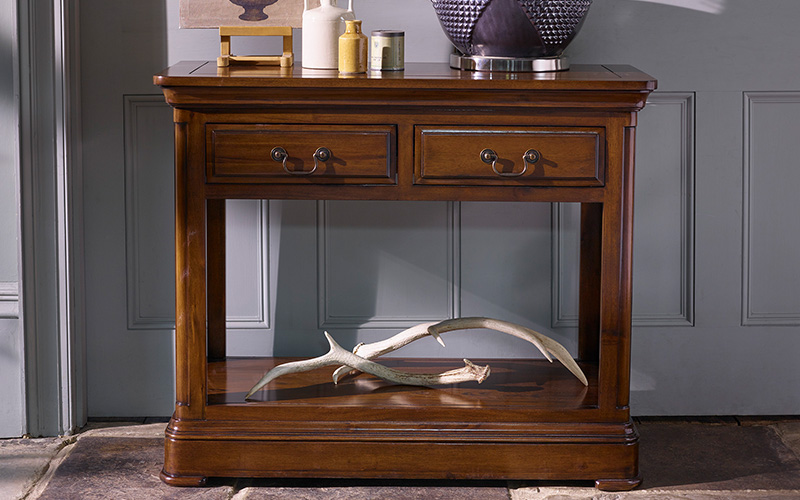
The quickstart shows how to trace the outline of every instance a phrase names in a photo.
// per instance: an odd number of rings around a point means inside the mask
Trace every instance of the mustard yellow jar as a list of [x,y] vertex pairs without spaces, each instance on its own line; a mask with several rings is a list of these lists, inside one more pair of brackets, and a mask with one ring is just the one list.
[[367,69],[368,42],[367,38],[361,31],[362,20],[345,20],[346,24],[345,33],[339,37],[339,55],[338,68],[340,73],[347,74],[351,74],[366,73]]

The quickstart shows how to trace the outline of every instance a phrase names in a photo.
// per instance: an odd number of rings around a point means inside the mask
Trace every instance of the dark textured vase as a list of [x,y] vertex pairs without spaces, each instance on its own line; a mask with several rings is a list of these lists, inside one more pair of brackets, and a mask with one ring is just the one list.
[[459,51],[468,56],[483,56],[517,58],[558,57],[577,33],[593,0],[431,0],[440,22],[447,36]]

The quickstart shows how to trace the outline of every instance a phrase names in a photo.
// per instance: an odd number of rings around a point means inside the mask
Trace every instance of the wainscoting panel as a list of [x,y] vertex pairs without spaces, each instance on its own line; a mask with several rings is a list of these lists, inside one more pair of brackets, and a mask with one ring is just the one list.
[[[637,134],[634,231],[633,286],[633,325],[638,326],[692,326],[694,314],[694,93],[662,92],[650,95],[647,107],[640,113]],[[575,204],[557,204],[553,211],[553,253],[554,257],[552,326],[557,327],[577,327],[578,256],[580,207]]]
[[796,237],[800,232],[800,214],[797,190],[800,185],[800,169],[798,165],[800,154],[800,92],[745,92],[744,97],[744,111],[743,234],[743,263],[742,324],[746,326],[800,325],[800,269]]
[[0,282],[0,318],[6,318],[10,319],[19,317],[19,282]]
[[[174,200],[172,111],[160,95],[130,96],[125,96],[125,134],[126,224],[128,315],[128,328],[135,330],[169,330],[174,328]],[[226,203],[227,239],[227,326],[231,329],[266,329],[270,327],[269,297],[268,202],[245,200],[233,200]]]
[[451,317],[456,313],[458,303],[454,284],[458,282],[457,212],[451,202],[420,202],[414,203],[350,201],[327,201],[318,204],[318,311],[320,328],[405,328],[421,322]]
[[228,200],[226,204],[226,291],[227,329],[270,329],[270,291],[269,238],[269,211],[267,201],[239,200]]
[[577,327],[578,323],[579,257],[580,229],[580,205],[573,203],[554,203],[552,210],[552,290],[551,326],[555,328],[568,327]]
[[637,140],[634,216],[633,299],[633,325],[638,326],[691,326],[694,322],[694,224],[695,132],[695,93],[669,92],[651,94],[646,108],[640,113]]
[[[515,322],[553,337],[571,350],[576,344],[573,332],[555,332],[550,330],[551,300],[551,203],[463,202],[461,212],[461,256],[462,316],[486,316]],[[448,350],[453,356],[516,357],[538,357],[538,352],[525,342],[507,335],[484,330],[479,332],[457,332],[446,338]]]
[[174,329],[175,272],[174,258],[168,258],[174,250],[174,202],[173,137],[172,110],[159,95],[125,95],[124,99],[125,109],[124,123],[125,141],[126,259],[127,269],[128,329]]

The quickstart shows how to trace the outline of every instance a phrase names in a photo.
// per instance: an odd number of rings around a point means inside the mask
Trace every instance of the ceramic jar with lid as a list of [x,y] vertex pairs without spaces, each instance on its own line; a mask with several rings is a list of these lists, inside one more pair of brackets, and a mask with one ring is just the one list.
[[302,67],[314,69],[338,69],[338,44],[339,38],[345,31],[345,21],[355,19],[353,8],[353,0],[349,0],[348,9],[336,7],[336,0],[320,0],[319,7],[309,8],[309,0],[305,0],[302,21]]
[[371,32],[371,38],[370,43],[371,47],[370,68],[371,71],[402,71],[404,68],[404,32],[395,30],[376,30]]

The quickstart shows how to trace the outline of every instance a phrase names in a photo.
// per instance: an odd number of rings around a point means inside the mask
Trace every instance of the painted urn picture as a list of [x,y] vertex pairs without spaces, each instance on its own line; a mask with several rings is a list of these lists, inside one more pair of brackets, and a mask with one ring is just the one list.
[[304,8],[304,0],[179,0],[179,15],[181,28],[211,28],[241,26],[257,27],[266,26],[289,26],[295,28],[300,28],[302,24],[302,15]]
[[593,0],[431,0],[443,30],[459,52],[451,57],[451,66],[463,69],[493,71],[554,71],[568,69],[568,63],[562,52],[578,32]]
[[244,8],[244,13],[240,14],[239,18],[245,21],[259,21],[266,20],[269,16],[264,12],[264,8],[278,1],[276,0],[230,0],[230,2]]

